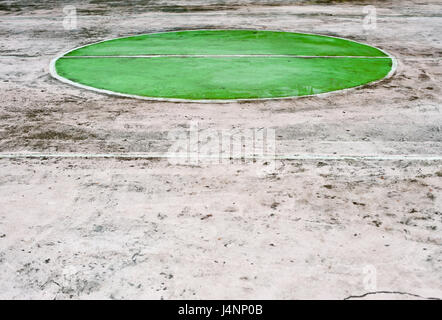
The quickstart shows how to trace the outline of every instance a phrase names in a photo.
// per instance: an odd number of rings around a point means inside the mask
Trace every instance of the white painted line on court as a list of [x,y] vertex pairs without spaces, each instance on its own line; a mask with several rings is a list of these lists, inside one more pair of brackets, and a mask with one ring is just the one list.
[[363,160],[386,161],[396,160],[405,161],[442,161],[442,155],[339,155],[317,154],[278,154],[274,155],[270,154],[266,155],[239,155],[235,156],[225,155],[214,155],[212,156],[200,154],[174,153],[162,153],[158,152],[138,153],[76,153],[70,152],[50,153],[28,152],[1,152],[0,159],[27,158],[116,158],[139,159],[173,159],[178,158],[201,159],[233,159],[237,160],[241,159],[250,160],[339,160]]
[[67,59],[90,58],[160,58],[165,57],[188,58],[241,58],[245,57],[248,58],[261,58],[259,57],[267,58],[265,57],[274,58],[316,58],[356,58],[373,59],[371,58],[380,59],[392,59],[388,56],[325,56],[303,55],[277,54],[212,54],[214,55],[208,54],[152,54],[150,55],[93,55],[71,56],[63,56],[59,59]]

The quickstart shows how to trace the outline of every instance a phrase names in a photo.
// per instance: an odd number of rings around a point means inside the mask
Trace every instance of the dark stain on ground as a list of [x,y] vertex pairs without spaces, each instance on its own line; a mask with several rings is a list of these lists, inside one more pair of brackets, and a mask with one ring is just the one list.
[[213,5],[199,5],[183,6],[173,5],[171,6],[154,6],[149,8],[149,11],[169,12],[172,13],[182,13],[199,12],[218,11],[231,10],[235,10],[240,8],[243,6],[239,6]]
[[31,139],[52,140],[84,140],[88,138],[88,135],[84,134],[84,132],[78,133],[80,132],[65,132],[61,131],[47,130],[49,131],[45,131],[29,135],[27,139]]

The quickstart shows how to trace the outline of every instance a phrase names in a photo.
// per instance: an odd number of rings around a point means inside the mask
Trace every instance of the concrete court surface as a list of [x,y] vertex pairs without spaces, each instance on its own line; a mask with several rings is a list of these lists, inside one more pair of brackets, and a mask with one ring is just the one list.
[[[441,104],[442,6],[440,1],[192,1],[102,1],[4,1],[0,6],[0,230],[0,299],[411,299],[442,298],[442,121]],[[50,77],[47,66],[53,57],[72,48],[105,39],[152,32],[213,28],[242,28],[304,32],[343,37],[385,49],[399,60],[398,69],[392,78],[351,91],[297,99],[220,104],[154,102],[108,96],[64,84]],[[170,132],[188,130],[197,123],[199,129],[226,133],[260,129],[275,130],[276,160],[270,162],[266,160],[223,159],[220,163],[185,164],[166,157],[136,157],[135,153],[164,155],[171,146]],[[63,10],[67,4],[76,8],[76,26],[70,25]],[[375,8],[376,25],[366,17]]]

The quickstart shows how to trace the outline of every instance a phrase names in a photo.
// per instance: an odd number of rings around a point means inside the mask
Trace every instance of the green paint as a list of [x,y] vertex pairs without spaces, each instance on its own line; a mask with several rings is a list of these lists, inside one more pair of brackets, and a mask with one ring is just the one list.
[[[90,45],[70,52],[66,55],[76,58],[61,58],[56,61],[55,67],[58,75],[74,82],[96,88],[126,94],[148,97],[188,99],[192,100],[211,99],[244,99],[300,96],[321,93],[354,87],[384,78],[392,69],[392,60],[386,54],[375,48],[347,40],[314,35],[267,31],[233,30],[214,30],[210,31],[188,31],[143,35],[112,40]],[[124,58],[115,56],[151,55],[155,54],[202,55],[292,55],[315,56],[314,58],[296,57],[178,57]],[[361,58],[325,58],[320,56],[358,56]],[[95,56],[108,56],[106,57],[82,58],[82,56]]]
[[240,99],[297,96],[327,92],[356,86],[382,78],[390,71],[391,59],[349,58],[309,58],[177,58],[165,57],[163,58],[107,58],[59,59],[56,64],[59,75],[75,82],[101,89],[109,90],[121,93],[151,97],[194,99]]
[[348,40],[316,35],[283,32],[243,30],[198,30],[142,35],[105,41],[75,50],[69,53],[68,56],[98,55],[138,55],[161,54],[279,54],[326,56],[386,56],[383,52],[375,48]]

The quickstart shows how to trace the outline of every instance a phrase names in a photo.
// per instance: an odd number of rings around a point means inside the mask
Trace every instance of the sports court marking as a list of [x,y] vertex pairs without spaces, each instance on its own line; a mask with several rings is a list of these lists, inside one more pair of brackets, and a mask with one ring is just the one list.
[[221,55],[199,55],[195,54],[191,55],[165,54],[159,54],[155,55],[117,55],[105,56],[101,55],[93,56],[63,56],[59,59],[70,59],[75,58],[79,59],[86,58],[144,58],[167,57],[177,57],[184,58],[188,57],[215,58],[221,58],[236,57],[240,58],[247,57],[272,57],[295,58],[361,58],[368,59],[366,58],[375,59],[392,59],[389,57],[384,57],[362,56],[324,56],[302,55],[287,55],[255,54],[249,54]]
[[[442,161],[442,156],[436,155],[343,155],[299,154],[285,154],[275,155],[253,156],[233,156],[217,155],[213,156],[201,155],[197,154],[193,157],[201,159],[230,159],[239,160],[241,159],[250,160],[332,160],[343,161],[348,160],[393,161],[398,160],[403,161]],[[102,158],[153,159],[166,159],[187,158],[192,156],[185,153],[157,153],[153,152],[147,153],[50,153],[28,152],[4,152],[0,154],[0,159],[21,158]]]
[[233,30],[192,30],[156,33],[106,40],[70,50],[53,59],[50,66],[51,75],[60,81],[79,87],[102,93],[140,99],[179,102],[199,102],[206,103],[282,99],[325,94],[336,91],[340,92],[360,87],[369,83],[373,84],[392,75],[397,67],[397,60],[383,50],[365,44],[336,37],[277,31]]

